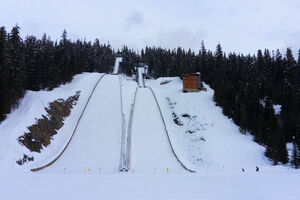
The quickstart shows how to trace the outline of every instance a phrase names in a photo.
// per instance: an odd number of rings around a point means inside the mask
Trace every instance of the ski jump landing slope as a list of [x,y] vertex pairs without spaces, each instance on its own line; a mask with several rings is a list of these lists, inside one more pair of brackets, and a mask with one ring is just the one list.
[[120,95],[120,91],[119,76],[105,75],[97,87],[92,96],[75,134],[70,144],[62,156],[51,166],[42,170],[43,172],[66,173],[83,173],[88,170],[86,173],[98,173],[111,174],[118,171],[120,160],[120,150],[122,127]]
[[154,97],[149,88],[138,88],[132,122],[131,149],[131,170],[136,173],[147,174],[157,174],[178,173],[182,173],[187,172],[180,164],[176,159],[172,151],[165,131],[163,122],[160,115],[159,110],[156,104]]

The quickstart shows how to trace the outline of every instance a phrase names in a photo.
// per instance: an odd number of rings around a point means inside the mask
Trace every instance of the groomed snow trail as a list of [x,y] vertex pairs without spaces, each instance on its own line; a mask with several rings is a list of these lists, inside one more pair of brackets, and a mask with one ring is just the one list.
[[164,125],[154,98],[149,88],[139,88],[137,92],[136,101],[133,116],[132,126],[131,145],[131,170],[136,173],[147,174],[156,174],[179,173],[184,173],[185,171],[176,159],[171,149],[164,127]]
[[96,89],[88,105],[75,134],[69,146],[61,157],[51,166],[43,170],[43,172],[68,173],[93,173],[110,174],[117,173],[120,162],[120,150],[122,127],[120,96],[120,91],[119,76],[105,75]]

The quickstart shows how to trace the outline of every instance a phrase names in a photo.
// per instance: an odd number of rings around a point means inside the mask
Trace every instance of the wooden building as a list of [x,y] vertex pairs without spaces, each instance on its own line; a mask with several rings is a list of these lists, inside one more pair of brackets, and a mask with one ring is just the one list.
[[183,75],[183,92],[198,92],[202,87],[201,75],[198,71],[197,73],[187,73]]

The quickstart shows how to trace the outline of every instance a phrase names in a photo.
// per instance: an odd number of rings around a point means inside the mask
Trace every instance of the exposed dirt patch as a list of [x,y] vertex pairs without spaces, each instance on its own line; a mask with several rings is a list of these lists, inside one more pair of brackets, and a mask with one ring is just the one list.
[[191,134],[197,132],[194,130],[188,130],[184,132]]
[[170,83],[172,80],[163,80],[165,81],[161,81],[160,85],[162,85]]
[[[65,100],[63,99],[58,99],[50,103],[48,108],[45,108],[47,115],[42,115],[42,118],[38,119],[34,125],[28,127],[29,132],[27,132],[22,136],[18,137],[18,142],[28,148],[32,152],[36,152],[40,153],[42,149],[50,144],[53,137],[57,132],[64,124],[65,118],[69,116],[72,108],[76,105],[80,95],[80,91],[77,91],[75,95],[72,96]],[[33,161],[34,158],[26,155],[22,156],[24,157],[16,162],[21,165],[28,161]]]
[[191,116],[188,114],[182,114],[181,116],[186,118],[191,119]]
[[174,123],[178,125],[179,126],[183,126],[183,122],[179,119],[178,115],[175,113],[173,109],[175,108],[173,107],[177,104],[174,102],[175,103],[171,102],[170,98],[167,97],[166,99],[167,99],[170,109],[172,110],[172,114]]
[[34,159],[34,157],[32,156],[30,157],[24,154],[22,159],[19,159],[17,162],[16,160],[17,164],[21,165],[29,161],[33,161]]

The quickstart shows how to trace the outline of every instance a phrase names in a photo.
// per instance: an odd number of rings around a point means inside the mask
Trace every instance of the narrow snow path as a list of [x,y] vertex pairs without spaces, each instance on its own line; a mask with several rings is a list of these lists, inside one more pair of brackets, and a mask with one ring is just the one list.
[[139,88],[137,93],[136,102],[134,110],[132,126],[131,145],[132,146],[131,153],[131,167],[132,171],[138,173],[155,174],[178,173],[184,173],[185,171],[176,159],[172,152],[170,145],[168,141],[167,137],[161,117],[154,98],[151,92],[148,88]]
[[106,75],[96,89],[86,109],[84,116],[83,116],[76,132],[69,146],[61,157],[51,166],[43,170],[43,172],[82,173],[105,173],[109,174],[117,172],[118,170],[120,159],[120,149],[122,124],[120,102],[120,91],[119,76]]

